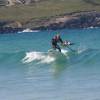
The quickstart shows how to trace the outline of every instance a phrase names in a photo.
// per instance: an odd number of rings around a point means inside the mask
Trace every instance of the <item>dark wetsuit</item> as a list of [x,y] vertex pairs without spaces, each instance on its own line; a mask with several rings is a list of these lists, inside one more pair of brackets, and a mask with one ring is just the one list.
[[63,43],[62,39],[59,37],[55,36],[52,40],[52,46],[54,49],[58,49],[61,53],[61,49],[57,43],[60,43],[58,42]]

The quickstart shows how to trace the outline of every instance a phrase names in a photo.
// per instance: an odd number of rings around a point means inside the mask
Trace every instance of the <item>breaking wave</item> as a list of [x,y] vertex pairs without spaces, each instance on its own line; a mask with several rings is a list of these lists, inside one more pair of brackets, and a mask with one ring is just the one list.
[[20,51],[11,53],[0,53],[0,63],[3,64],[1,63],[6,63],[10,62],[11,64],[13,63],[16,64],[14,63],[19,63],[26,64],[31,63],[35,64],[33,63],[40,64],[49,64],[55,62],[61,63],[66,62],[66,64],[69,60],[70,64],[74,64],[85,63],[90,62],[88,63],[97,62],[95,63],[99,62],[100,56],[100,50],[94,49],[85,49],[83,50],[76,50],[78,51],[74,53],[71,51],[63,50],[63,54],[50,54],[47,52],[29,51],[31,52]]
[[23,63],[29,63],[33,61],[38,61],[40,63],[50,63],[56,60],[55,59],[55,58],[48,55],[46,53],[33,51],[34,52],[27,52],[26,55],[22,60]]

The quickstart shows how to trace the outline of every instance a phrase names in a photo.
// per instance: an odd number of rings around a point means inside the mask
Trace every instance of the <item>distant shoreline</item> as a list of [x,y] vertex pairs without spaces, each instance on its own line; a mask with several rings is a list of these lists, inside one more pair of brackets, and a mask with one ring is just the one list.
[[32,30],[53,30],[64,29],[69,28],[67,29],[80,28],[96,27],[100,27],[100,12],[94,11],[76,11],[78,12],[66,13],[61,15],[53,16],[46,18],[36,19],[38,20],[31,19],[27,21],[24,23],[22,23],[18,21],[5,20],[0,21],[0,34],[7,33],[15,33],[20,31],[24,31],[23,30],[28,28]]

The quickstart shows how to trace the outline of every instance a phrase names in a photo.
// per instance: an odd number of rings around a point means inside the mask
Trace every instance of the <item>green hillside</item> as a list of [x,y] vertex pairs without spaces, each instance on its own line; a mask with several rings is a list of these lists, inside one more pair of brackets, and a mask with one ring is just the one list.
[[[100,11],[100,5],[99,7],[100,1],[100,0],[45,0],[43,1],[38,3],[27,5],[19,5],[8,7],[3,6],[3,7],[0,8],[0,20],[12,20],[23,21],[21,22],[26,21],[30,19],[32,19],[45,18],[43,17],[47,18],[51,16],[55,16],[61,14],[73,12],[82,11],[89,11],[93,10]],[[95,3],[97,4],[99,5],[95,5]]]

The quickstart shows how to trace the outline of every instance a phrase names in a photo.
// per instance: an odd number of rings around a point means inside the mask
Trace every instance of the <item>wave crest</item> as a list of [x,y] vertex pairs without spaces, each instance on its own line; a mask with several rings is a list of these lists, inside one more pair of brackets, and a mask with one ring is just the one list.
[[56,60],[55,59],[55,58],[51,56],[46,54],[47,53],[42,52],[38,52],[34,51],[35,52],[27,52],[26,55],[22,60],[23,63],[29,63],[33,61],[39,61],[39,63],[50,63]]

